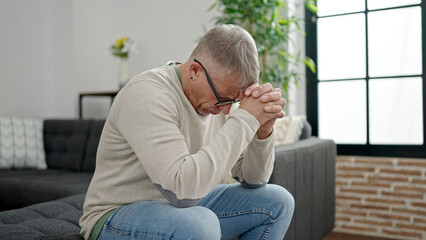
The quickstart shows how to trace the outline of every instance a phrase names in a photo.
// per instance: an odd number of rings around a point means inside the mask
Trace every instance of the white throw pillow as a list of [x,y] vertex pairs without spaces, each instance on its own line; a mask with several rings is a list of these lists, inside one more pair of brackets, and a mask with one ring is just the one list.
[[295,142],[299,140],[304,126],[305,117],[303,116],[285,116],[287,117],[277,119],[274,126],[275,140],[275,145],[292,143]]
[[43,120],[35,118],[0,118],[0,168],[3,169],[17,168],[18,169],[27,168],[46,169],[47,167],[45,156],[43,138]]

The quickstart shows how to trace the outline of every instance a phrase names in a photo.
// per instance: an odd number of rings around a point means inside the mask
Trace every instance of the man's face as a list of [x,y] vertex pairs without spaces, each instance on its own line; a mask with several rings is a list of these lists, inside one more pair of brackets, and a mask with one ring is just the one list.
[[221,113],[228,114],[232,106],[233,100],[240,99],[243,95],[242,88],[236,85],[235,82],[239,82],[237,78],[237,75],[233,73],[229,74],[224,73],[220,71],[212,71],[211,70],[209,74],[202,64],[196,60],[194,61],[200,65],[203,72],[204,70],[204,74],[200,72],[199,79],[196,91],[197,98],[195,98],[195,104],[193,103],[194,107],[200,115],[205,115],[211,114],[216,115]]
[[[199,114],[204,115],[212,114],[215,115],[222,113],[227,114],[229,113],[232,106],[232,104],[221,106],[215,106],[218,101],[213,92],[209,87],[208,83],[206,82],[207,87],[202,91],[207,95],[200,99],[200,103],[197,109],[196,109]],[[239,99],[243,96],[241,87],[235,87],[232,81],[228,81],[224,80],[225,81],[214,81],[218,93],[222,100],[232,100]]]

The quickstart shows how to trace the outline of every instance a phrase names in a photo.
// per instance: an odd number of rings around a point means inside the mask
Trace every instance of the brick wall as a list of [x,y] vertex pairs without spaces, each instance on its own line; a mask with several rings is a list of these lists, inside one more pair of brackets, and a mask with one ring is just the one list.
[[366,157],[338,156],[336,163],[336,216],[335,231],[397,239],[426,239],[426,159],[413,159]]

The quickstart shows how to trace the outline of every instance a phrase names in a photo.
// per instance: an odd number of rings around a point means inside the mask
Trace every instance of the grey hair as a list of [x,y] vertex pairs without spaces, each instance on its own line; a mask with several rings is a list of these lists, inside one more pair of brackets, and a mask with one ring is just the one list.
[[238,77],[242,77],[240,81],[235,83],[245,89],[252,84],[258,82],[259,76],[259,67],[258,54],[255,42],[250,34],[244,29],[236,25],[228,24],[223,24],[211,28],[201,39],[197,46],[193,51],[190,58],[201,58],[200,61],[205,58],[218,64],[219,64],[222,69],[225,69],[227,74],[236,73]]

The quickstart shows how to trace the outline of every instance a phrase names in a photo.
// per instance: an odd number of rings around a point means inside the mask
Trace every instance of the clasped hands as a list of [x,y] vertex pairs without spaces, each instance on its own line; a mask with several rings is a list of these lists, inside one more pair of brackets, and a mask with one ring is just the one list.
[[260,124],[260,127],[257,132],[258,138],[261,139],[267,138],[273,131],[273,126],[277,118],[282,118],[286,114],[282,111],[286,103],[285,98],[282,98],[282,93],[281,89],[277,88],[273,88],[270,82],[262,85],[254,84],[250,85],[242,94],[241,100],[239,108],[241,108],[245,110],[251,114],[257,119]]

